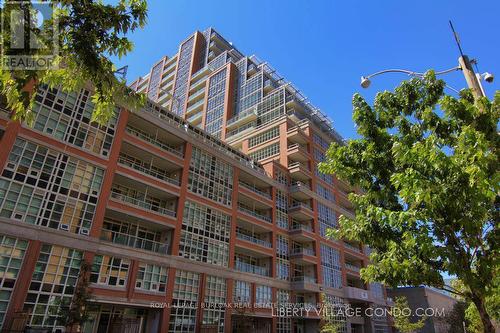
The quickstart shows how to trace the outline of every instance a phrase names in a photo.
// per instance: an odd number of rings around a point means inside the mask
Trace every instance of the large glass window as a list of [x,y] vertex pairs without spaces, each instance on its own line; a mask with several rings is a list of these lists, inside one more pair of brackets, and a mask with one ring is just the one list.
[[76,93],[67,93],[59,89],[50,89],[43,85],[37,92],[33,109],[35,115],[34,128],[65,142],[75,145],[97,154],[108,156],[109,154],[115,132],[118,108],[110,120],[104,125],[100,125],[96,122],[92,121],[92,115],[94,107],[90,97],[90,91],[83,89]]
[[323,277],[323,284],[328,287],[337,288],[342,288],[342,279],[340,259],[340,252],[337,250],[324,244],[321,244],[321,261]]
[[272,288],[268,286],[258,285],[256,287],[256,297],[255,302],[257,307],[264,308],[271,308],[272,304]]
[[172,304],[169,327],[169,332],[176,333],[190,333],[195,332],[198,306],[200,277],[199,274],[180,270],[176,270],[176,275],[173,294]]
[[120,258],[103,255],[95,255],[93,261],[90,279],[91,282],[94,283],[107,286],[124,287],[126,286],[127,277],[130,264],[129,260]]
[[38,258],[24,305],[24,310],[30,312],[30,317],[27,324],[32,327],[56,328],[63,329],[64,327],[63,323],[58,322],[58,310],[61,304],[70,304],[78,279],[83,256],[82,252],[72,249],[53,245],[43,244]]
[[139,290],[150,291],[162,293],[165,293],[166,289],[168,275],[167,274],[167,268],[160,266],[151,264],[141,263],[139,266],[137,276],[135,289]]
[[12,291],[18,278],[28,244],[28,241],[16,238],[8,237],[0,234],[0,330],[2,327],[6,311],[12,295]]
[[91,227],[104,174],[104,170],[81,160],[22,139],[18,137],[10,154],[9,159],[0,179],[0,216],[23,221],[32,224],[88,235]]
[[226,280],[221,277],[207,275],[205,282],[205,295],[204,300],[205,304],[205,308],[203,312],[203,325],[217,325],[219,333],[224,333],[224,322],[226,297]]
[[184,210],[181,237],[179,251],[179,255],[187,258],[216,265],[227,267],[229,258],[229,242],[231,227],[231,217],[212,208],[188,201],[186,201]]
[[188,189],[194,193],[201,195],[207,198],[225,205],[231,205],[231,200],[233,185],[233,167],[227,163],[207,153],[196,147],[193,148],[193,149],[189,172]]
[[248,305],[251,301],[251,284],[247,282],[235,280],[234,283],[234,293],[233,298],[235,303],[241,304],[248,303]]

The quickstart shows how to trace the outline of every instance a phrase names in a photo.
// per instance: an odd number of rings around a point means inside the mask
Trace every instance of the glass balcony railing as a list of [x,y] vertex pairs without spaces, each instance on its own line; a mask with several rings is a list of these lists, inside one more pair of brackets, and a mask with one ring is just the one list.
[[294,202],[289,207],[290,210],[294,209],[298,209],[302,208],[310,210],[312,209],[310,205],[307,204],[302,202],[296,202],[298,201]]
[[266,222],[271,223],[272,223],[271,217],[269,216],[264,215],[253,210],[249,208],[238,203],[238,210],[255,217]]
[[176,217],[176,212],[165,208],[154,205],[152,203],[148,202],[122,194],[112,189],[111,193],[111,197],[123,202],[151,211],[160,213],[160,214],[169,216]]
[[204,103],[204,99],[201,99],[201,100],[193,104],[187,108],[186,113],[188,113],[193,110],[197,108]]
[[231,118],[227,121],[227,125],[231,125],[233,123],[237,121],[253,115],[257,115],[257,111],[256,108],[251,108],[247,110],[246,110]]
[[355,265],[350,263],[345,263],[345,267],[350,270],[356,272],[360,272],[361,267]]
[[259,189],[254,186],[241,181],[240,180],[239,185],[256,193],[269,199],[272,199],[271,194],[270,194]]
[[315,277],[307,276],[294,276],[293,278],[292,276],[292,281],[295,282],[300,282],[313,283],[317,283],[317,279]]
[[100,239],[106,241],[116,244],[123,245],[134,248],[141,249],[157,253],[164,254],[168,254],[169,245],[165,243],[161,243],[156,241],[139,238],[135,236],[117,232],[110,230],[103,229],[101,234]]
[[256,274],[264,276],[268,276],[268,268],[255,265],[254,265],[237,260],[235,262],[235,269],[239,271],[249,273]]
[[133,135],[158,147],[176,155],[183,157],[184,155],[182,148],[181,149],[173,147],[161,141],[139,129],[130,126],[126,126],[126,130],[129,134]]
[[314,249],[310,248],[295,248],[290,250],[290,255],[302,255],[315,256],[315,252]]
[[300,230],[312,232],[312,228],[310,225],[306,224],[299,223],[294,221],[290,228],[291,231],[300,231]]
[[261,240],[261,239],[237,232],[236,235],[238,239],[240,239],[254,243],[268,248],[271,248],[272,246],[271,242],[263,240]]
[[170,178],[167,173],[156,169],[147,168],[140,164],[135,161],[128,158],[126,156],[120,155],[118,159],[118,163],[123,165],[134,169],[142,173],[147,174],[156,178],[170,183],[179,186],[180,182],[178,179]]
[[349,249],[356,252],[361,252],[360,248],[351,244],[347,243],[344,242],[344,246]]

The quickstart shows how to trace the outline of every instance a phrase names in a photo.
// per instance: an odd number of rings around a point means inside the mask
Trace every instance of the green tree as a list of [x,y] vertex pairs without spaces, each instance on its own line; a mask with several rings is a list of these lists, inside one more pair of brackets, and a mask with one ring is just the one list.
[[59,300],[55,307],[57,310],[55,314],[58,318],[58,322],[65,326],[70,328],[72,333],[74,331],[79,332],[82,326],[89,318],[89,303],[91,299],[92,293],[89,287],[90,283],[90,279],[91,265],[86,261],[82,261],[77,282],[73,296],[69,302]]
[[363,242],[372,248],[371,264],[360,272],[366,281],[377,281],[393,287],[400,285],[428,285],[446,290],[441,273],[445,272],[458,277],[467,288],[462,295],[477,306],[485,332],[492,333],[494,329],[485,306],[485,298],[495,293],[493,277],[499,275],[499,230],[498,225],[500,209],[499,136],[497,129],[500,112],[500,92],[496,93],[493,103],[486,98],[475,100],[469,90],[463,90],[458,98],[443,95],[445,82],[436,79],[432,71],[422,77],[403,82],[392,92],[387,91],[377,94],[372,107],[357,93],[353,99],[353,116],[360,138],[341,144],[335,143],[328,149],[326,161],[320,165],[321,172],[333,174],[361,190],[349,195],[357,214],[353,217],[341,216],[339,230],[331,230],[330,236]]
[[424,327],[426,319],[425,317],[420,318],[417,322],[412,322],[411,310],[409,307],[406,297],[395,297],[394,304],[392,308],[392,316],[394,320],[394,327],[401,333],[414,333]]
[[[52,0],[54,11],[52,18],[45,21],[41,27],[33,24],[24,30],[24,39],[29,41],[30,33],[35,33],[45,45],[59,44],[59,54],[55,57],[56,69],[33,70],[0,68],[0,92],[7,107],[13,111],[13,119],[31,123],[33,119],[32,108],[37,87],[42,83],[52,87],[59,87],[69,92],[78,90],[90,82],[93,86],[92,100],[95,105],[93,120],[102,123],[108,121],[113,115],[117,104],[135,110],[144,104],[145,96],[134,92],[127,86],[125,80],[117,78],[115,74],[116,69],[109,57],[114,56],[120,58],[132,50],[133,45],[126,35],[145,25],[147,13],[147,5],[145,0],[121,0],[115,5],[105,4],[101,1],[86,0],[82,1]],[[13,37],[10,30],[23,23],[4,19],[1,33],[3,55],[11,55],[25,54],[27,50],[18,50],[10,47]],[[5,18],[11,17],[11,12],[23,10],[36,12],[31,1],[6,0],[0,10],[0,14]],[[38,58],[44,55],[45,49],[29,49],[29,55]],[[37,17],[32,14],[30,18]],[[57,30],[58,34],[52,32]]]
[[[479,333],[484,331],[484,327],[482,323],[480,315],[475,305],[470,301],[465,301],[463,297],[458,296],[458,303],[463,304],[463,316],[464,318],[461,322],[465,320],[467,324],[467,333]],[[494,291],[490,295],[485,298],[485,308],[493,320],[500,321],[500,276],[494,276],[493,287]],[[465,287],[462,281],[456,279],[451,282],[454,289],[460,291],[462,294],[468,292],[467,287]]]
[[337,306],[328,302],[326,295],[323,293],[320,294],[321,304],[322,308],[320,314],[320,333],[337,333],[342,332],[342,327],[346,323],[342,323],[337,320],[338,315],[337,314],[341,309]]

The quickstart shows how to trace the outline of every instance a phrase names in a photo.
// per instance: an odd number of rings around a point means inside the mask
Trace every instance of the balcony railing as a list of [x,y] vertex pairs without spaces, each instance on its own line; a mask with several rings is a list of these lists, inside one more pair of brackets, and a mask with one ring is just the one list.
[[183,150],[181,149],[176,148],[164,143],[152,136],[136,128],[130,127],[132,126],[128,126],[127,125],[126,130],[128,133],[133,135],[158,147],[170,152],[181,157],[185,156],[184,155]]
[[304,224],[295,222],[291,225],[290,230],[292,231],[296,231],[301,230],[305,231],[312,232],[312,228],[310,225],[306,224]]
[[255,217],[266,222],[271,223],[272,223],[271,217],[269,216],[264,215],[250,209],[238,203],[238,210]]
[[227,125],[230,125],[235,122],[241,119],[243,119],[249,116],[253,115],[257,115],[257,111],[256,108],[250,108],[246,110],[231,118],[227,121]]
[[315,256],[315,252],[314,249],[310,248],[295,248],[290,250],[290,255],[302,255]]
[[158,253],[164,254],[168,254],[169,244],[162,243],[155,241],[139,238],[135,236],[104,229],[103,228],[100,238],[102,240],[114,243],[115,244],[123,245],[134,248],[141,249]]
[[268,269],[265,267],[263,267],[246,263],[241,261],[236,260],[235,262],[235,266],[236,270],[243,272],[261,275],[264,276],[268,276]]
[[317,279],[315,277],[307,276],[294,276],[293,278],[292,276],[292,281],[295,282],[300,282],[313,283],[317,283]]
[[294,168],[299,167],[308,171],[310,171],[309,167],[306,165],[300,162],[293,162],[288,165],[289,170],[290,169]]
[[239,185],[256,193],[269,199],[272,199],[271,194],[270,194],[259,189],[254,186],[241,181],[240,180]]
[[171,216],[172,217],[176,217],[176,212],[162,207],[159,207],[148,202],[135,198],[122,194],[112,188],[111,197],[123,202],[125,202],[144,209],[151,211],[157,212],[163,215]]
[[310,210],[312,209],[310,205],[307,204],[302,202],[296,202],[298,201],[291,203],[291,206],[289,206],[289,210],[295,209],[299,209],[302,208]]
[[361,252],[360,248],[348,243],[344,242],[344,246],[349,249],[356,252]]
[[166,174],[168,173],[158,171],[150,168],[146,168],[140,164],[126,157],[127,156],[120,155],[117,162],[125,166],[130,167],[138,171],[143,173],[165,181],[178,186],[180,185],[180,181],[177,179],[171,178]]
[[356,272],[360,272],[361,267],[355,265],[350,263],[345,263],[345,267],[350,270]]
[[204,100],[203,99],[193,104],[187,108],[186,113],[188,113],[194,109],[195,109],[204,103]]
[[240,239],[254,243],[268,248],[271,248],[272,246],[271,242],[263,240],[238,232],[237,231],[236,235],[238,239]]

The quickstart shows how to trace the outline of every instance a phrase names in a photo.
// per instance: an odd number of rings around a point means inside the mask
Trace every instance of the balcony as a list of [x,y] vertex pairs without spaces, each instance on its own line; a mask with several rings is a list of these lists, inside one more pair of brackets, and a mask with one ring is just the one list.
[[301,221],[309,220],[314,218],[314,214],[310,205],[306,204],[307,203],[300,202],[294,201],[290,207],[289,205],[289,215],[296,219],[296,220]]
[[291,225],[290,228],[290,238],[296,241],[303,242],[308,242],[314,240],[315,238],[311,224],[309,222],[301,223],[298,221],[293,220]]
[[359,273],[361,268],[361,267],[351,263],[346,262],[345,265],[345,267],[349,270],[353,272]]
[[249,184],[245,182],[239,181],[239,186],[249,190],[257,194],[258,195],[270,200],[272,200],[272,197],[270,193],[265,192],[265,191],[260,189],[253,185]]
[[233,128],[239,127],[244,124],[246,123],[257,119],[257,109],[254,107],[248,109],[243,111],[229,119],[226,124],[226,128],[229,130]]
[[268,93],[275,89],[276,87],[274,83],[273,83],[271,79],[266,79],[263,84],[263,87],[264,93]]
[[360,288],[352,287],[349,286],[344,288],[344,297],[348,299],[359,301],[368,302],[372,301],[372,298],[369,291]]
[[167,151],[182,158],[184,154],[182,146],[178,147],[173,147],[157,136],[149,134],[137,128],[127,125],[126,130],[127,133],[137,137],[142,140],[152,144],[163,150]]
[[313,198],[314,197],[314,193],[310,189],[309,185],[299,181],[294,181],[291,185],[289,189],[292,198],[296,200],[303,201],[309,200]]
[[300,181],[307,181],[312,178],[312,174],[309,167],[305,164],[300,162],[290,162],[288,166],[289,171],[292,179]]
[[240,232],[237,232],[236,235],[237,238],[245,241],[249,242],[268,248],[272,248],[272,246],[271,242],[267,241],[251,236],[244,234]]
[[272,223],[272,221],[271,217],[257,211],[256,211],[249,207],[240,203],[238,203],[238,210],[244,213],[245,214],[252,216],[258,219],[268,223]]
[[349,250],[354,252],[361,253],[362,253],[362,251],[359,246],[356,246],[347,242],[344,242],[344,247]]
[[136,159],[121,152],[118,159],[119,164],[126,167],[131,168],[142,173],[153,177],[169,183],[173,185],[180,186],[180,180],[175,178],[171,178],[168,172],[164,170],[159,168],[143,162],[141,163]]
[[133,248],[145,250],[161,254],[168,254],[169,244],[158,242],[156,241],[139,238],[135,236],[117,232],[110,230],[102,229],[100,239],[104,241],[110,242],[114,244],[122,245]]
[[295,262],[304,265],[317,264],[317,261],[314,249],[310,248],[294,248],[290,250],[290,258]]
[[299,125],[297,125],[292,127],[287,130],[287,137],[289,141],[295,143],[299,144],[304,145],[308,143],[308,138],[307,134],[303,131]]
[[295,143],[296,144],[289,145],[287,149],[288,157],[294,160],[294,161],[307,162],[309,159],[309,155],[306,147]]
[[186,111],[186,115],[188,115],[198,111],[203,111],[204,99],[202,99],[197,102],[196,102],[188,107],[187,107]]
[[241,272],[250,273],[259,275],[264,276],[269,276],[269,270],[265,267],[254,265],[244,262],[237,260],[235,262],[235,269]]
[[203,114],[203,112],[200,112],[193,115],[188,118],[187,117],[187,121],[194,125],[201,123]]
[[111,191],[111,197],[120,201],[124,203],[130,204],[137,207],[142,208],[149,211],[156,212],[163,215],[176,218],[176,212],[172,210],[155,205],[151,202],[149,202],[136,198],[125,195],[121,193],[117,190],[113,188]]
[[202,89],[198,91],[197,91],[189,96],[188,101],[188,105],[194,102],[199,100],[200,98],[203,99],[205,91],[206,90]]

